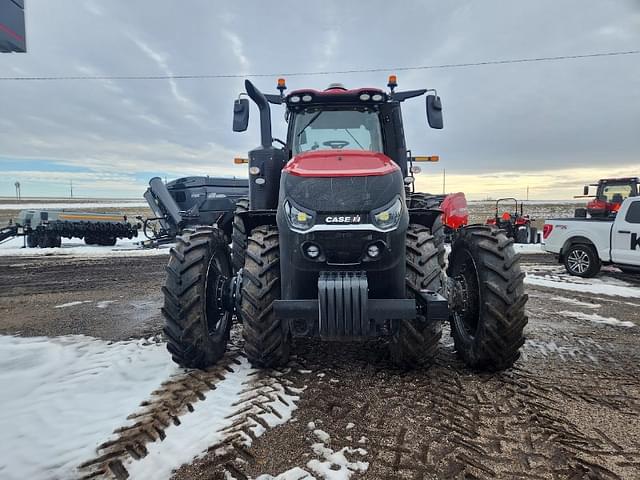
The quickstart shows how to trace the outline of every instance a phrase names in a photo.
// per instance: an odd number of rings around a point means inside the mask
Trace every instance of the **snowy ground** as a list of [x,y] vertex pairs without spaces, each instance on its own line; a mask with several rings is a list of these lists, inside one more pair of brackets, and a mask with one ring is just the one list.
[[16,237],[0,244],[0,256],[37,256],[44,255],[49,256],[64,255],[78,257],[92,257],[115,256],[123,257],[132,256],[167,255],[171,245],[164,245],[159,248],[144,249],[138,244],[145,238],[140,236],[132,239],[118,239],[116,246],[104,246],[86,245],[83,240],[75,238],[71,239],[62,239],[62,244],[61,248],[24,248],[25,237]]
[[[82,475],[104,471],[107,459],[134,479],[251,478],[258,480],[345,480],[391,478],[506,478],[530,476],[538,478],[640,478],[640,424],[640,385],[637,378],[640,294],[640,279],[609,266],[595,279],[572,277],[548,255],[531,254],[536,246],[527,245],[522,262],[529,297],[527,339],[515,368],[499,374],[481,374],[466,369],[455,353],[447,331],[443,337],[440,352],[433,368],[412,372],[397,371],[382,344],[296,342],[287,368],[259,372],[250,368],[239,349],[237,330],[224,362],[210,370],[184,372],[173,365],[163,344],[142,340],[110,342],[80,335],[56,336],[77,329],[98,336],[104,323],[119,331],[139,315],[159,317],[150,336],[161,333],[159,313],[164,263],[160,257],[117,258],[107,255],[90,258],[0,258],[0,326],[14,333],[45,327],[47,337],[0,336],[0,478],[73,479],[80,464]],[[44,318],[54,320],[43,327],[37,325]]]
[[52,201],[51,203],[47,202],[19,203],[0,203],[0,210],[44,209],[80,209],[103,208],[138,208],[143,207],[148,208],[148,203],[144,201],[123,201],[101,202],[60,202]]
[[[165,397],[180,389],[187,389],[191,377],[173,364],[163,344],[151,341],[107,342],[83,336],[70,336],[53,338],[0,336],[0,442],[3,446],[0,455],[0,479],[34,479],[71,478],[88,471],[77,472],[82,463],[100,464],[91,462],[106,443],[119,441],[118,432],[135,426],[138,416],[127,419],[143,405],[153,404],[155,397]],[[179,423],[168,426],[159,440],[147,444],[145,457],[138,459],[130,456],[120,461],[132,479],[168,479],[176,468],[205,453],[210,446],[239,440],[247,447],[270,427],[276,426],[289,420],[298,400],[292,389],[285,390],[277,381],[263,384],[246,360],[241,357],[210,383],[205,382],[211,390],[189,400],[191,407],[184,409]],[[162,414],[165,406],[153,412],[141,412],[149,416]],[[239,422],[246,422],[246,429],[233,429]],[[168,380],[170,387],[163,389],[162,384]]]
[[0,335],[0,445],[0,479],[61,479],[73,477],[76,466],[94,456],[96,447],[110,435],[142,401],[170,375],[178,370],[167,355],[163,345],[142,341],[110,343],[83,336],[73,336],[53,338],[38,337],[24,338]]

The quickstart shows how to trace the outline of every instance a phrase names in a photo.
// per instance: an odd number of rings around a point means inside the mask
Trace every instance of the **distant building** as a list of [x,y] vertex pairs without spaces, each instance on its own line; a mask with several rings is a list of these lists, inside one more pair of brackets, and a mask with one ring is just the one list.
[[26,40],[24,10],[24,0],[0,0],[0,52],[26,52]]

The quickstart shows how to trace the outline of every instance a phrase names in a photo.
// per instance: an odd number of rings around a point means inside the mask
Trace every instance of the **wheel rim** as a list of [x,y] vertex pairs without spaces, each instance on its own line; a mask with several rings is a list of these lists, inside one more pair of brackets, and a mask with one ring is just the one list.
[[571,251],[567,258],[567,262],[570,270],[575,273],[584,274],[589,268],[591,263],[588,254],[584,250],[580,249],[576,249]]
[[455,329],[468,341],[472,341],[476,334],[479,326],[480,306],[481,305],[480,298],[479,283],[475,261],[468,250],[464,249],[456,257],[451,273],[451,281],[449,297],[449,305]]
[[204,307],[204,312],[207,329],[210,337],[216,337],[224,334],[231,320],[231,313],[224,306],[224,298],[225,294],[228,290],[230,282],[229,268],[225,268],[216,251],[212,256],[208,265],[205,283],[205,287],[206,299]]

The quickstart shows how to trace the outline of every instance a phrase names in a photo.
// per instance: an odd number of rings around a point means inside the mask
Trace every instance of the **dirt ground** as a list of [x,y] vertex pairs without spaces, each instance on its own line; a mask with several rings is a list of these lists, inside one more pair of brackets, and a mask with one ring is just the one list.
[[[496,375],[469,371],[456,356],[446,331],[435,366],[423,371],[401,372],[390,363],[385,346],[381,342],[324,344],[313,341],[297,342],[289,366],[276,374],[289,385],[304,389],[292,420],[263,434],[248,450],[230,441],[225,456],[212,453],[176,471],[174,478],[244,479],[267,473],[275,475],[297,466],[304,468],[312,456],[318,428],[330,436],[324,443],[336,452],[347,446],[349,460],[368,462],[368,470],[350,477],[368,479],[502,478],[543,479],[640,479],[640,405],[639,352],[640,328],[595,323],[584,318],[612,318],[640,325],[640,298],[610,296],[529,285],[527,341],[516,367]],[[39,335],[85,334],[109,340],[154,336],[161,332],[161,286],[166,256],[114,258],[0,257],[0,334]],[[565,275],[548,255],[523,256],[523,268],[530,274],[555,278]],[[601,274],[601,280],[640,288],[640,276],[625,275],[610,267]],[[242,347],[237,330],[232,344]]]

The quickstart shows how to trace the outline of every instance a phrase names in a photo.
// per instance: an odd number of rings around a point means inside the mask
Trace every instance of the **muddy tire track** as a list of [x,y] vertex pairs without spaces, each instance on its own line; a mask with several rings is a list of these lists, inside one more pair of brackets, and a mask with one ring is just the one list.
[[[244,355],[238,347],[233,347],[217,365],[206,370],[190,370],[172,377],[151,394],[148,400],[142,402],[139,409],[128,417],[129,423],[113,432],[113,436],[97,448],[96,457],[78,466],[82,479],[107,478],[122,480],[128,478],[127,463],[144,458],[148,454],[147,445],[152,442],[163,441],[168,427],[181,424],[181,418],[194,411],[194,404],[205,399],[207,394],[216,389],[217,384],[235,373]],[[229,425],[220,430],[224,434],[222,442],[208,447],[210,465],[219,466],[230,473],[241,474],[237,478],[243,478],[240,471],[233,464],[254,460],[249,450],[251,443],[271,427],[286,420],[279,410],[294,407],[300,391],[280,371],[253,371],[233,406],[234,412],[227,417]]]

